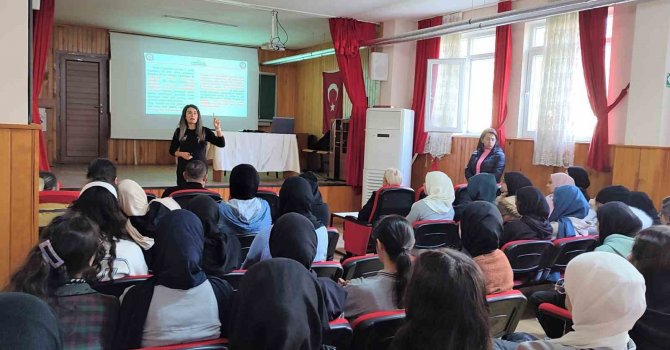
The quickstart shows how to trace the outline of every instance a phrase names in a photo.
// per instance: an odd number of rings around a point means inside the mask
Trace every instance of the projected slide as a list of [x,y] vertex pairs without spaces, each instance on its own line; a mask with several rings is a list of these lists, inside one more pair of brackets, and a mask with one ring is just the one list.
[[194,104],[198,106],[202,115],[211,115],[231,117],[247,117],[248,81],[247,62],[243,61],[171,55],[154,53],[144,53],[145,69],[145,87],[146,115],[180,115],[183,107],[188,104]]

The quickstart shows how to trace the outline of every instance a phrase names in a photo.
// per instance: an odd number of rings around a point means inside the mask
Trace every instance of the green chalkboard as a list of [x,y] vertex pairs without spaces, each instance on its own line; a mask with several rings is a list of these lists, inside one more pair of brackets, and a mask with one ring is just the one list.
[[260,74],[259,79],[259,98],[258,103],[259,119],[268,120],[272,120],[272,118],[276,116],[276,76],[271,74]]

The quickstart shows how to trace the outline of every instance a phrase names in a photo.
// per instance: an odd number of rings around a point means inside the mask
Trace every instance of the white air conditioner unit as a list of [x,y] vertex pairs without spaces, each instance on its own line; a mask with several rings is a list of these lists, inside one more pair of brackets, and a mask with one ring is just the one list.
[[411,175],[413,140],[414,110],[398,108],[368,108],[366,118],[365,148],[364,159],[362,205],[366,203],[372,192],[376,190],[381,186],[385,169],[391,167],[399,169],[403,177],[402,186],[411,186]]

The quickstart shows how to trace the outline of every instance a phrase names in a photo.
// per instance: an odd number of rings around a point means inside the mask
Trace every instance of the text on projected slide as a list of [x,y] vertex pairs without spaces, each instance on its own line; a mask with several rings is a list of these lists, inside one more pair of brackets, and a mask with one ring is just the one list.
[[194,104],[198,106],[202,115],[211,115],[233,117],[247,117],[247,94],[248,86],[247,61],[242,61],[182,56],[152,53],[145,53],[146,115],[180,115],[184,106],[188,104]]

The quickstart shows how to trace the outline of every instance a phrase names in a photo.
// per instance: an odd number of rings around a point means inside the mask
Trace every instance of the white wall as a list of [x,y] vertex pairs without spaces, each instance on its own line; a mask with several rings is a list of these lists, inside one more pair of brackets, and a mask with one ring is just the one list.
[[0,103],[3,107],[0,113],[0,124],[27,124],[28,116],[28,10],[28,2],[17,0],[1,0],[0,5],[0,45],[3,49],[0,55]]
[[[634,42],[636,9],[638,4],[632,3],[614,6],[614,14],[612,30],[612,46],[609,78],[608,97],[608,102],[612,102],[616,100],[621,91],[631,80],[631,64],[633,53],[632,47]],[[624,144],[628,120],[628,102],[631,96],[627,96],[609,113],[609,140],[610,144]]]
[[[416,42],[408,42],[397,44],[384,46],[381,52],[389,54],[389,71],[388,80],[381,83],[379,105],[389,105],[402,108],[411,108],[412,104],[415,62],[416,54]],[[393,20],[383,23],[383,36],[386,37],[408,32],[417,29],[417,22],[406,20]]]

